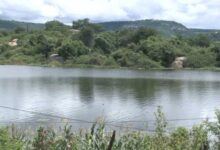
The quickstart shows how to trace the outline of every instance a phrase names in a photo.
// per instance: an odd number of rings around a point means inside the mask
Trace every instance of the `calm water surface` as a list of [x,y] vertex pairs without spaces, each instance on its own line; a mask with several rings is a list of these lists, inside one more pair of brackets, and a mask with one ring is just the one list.
[[[220,72],[204,71],[136,71],[132,70],[100,69],[73,69],[51,68],[37,67],[15,66],[0,66],[0,105],[25,110],[43,113],[70,118],[91,121],[95,121],[98,117],[103,117],[110,122],[121,125],[123,121],[129,121],[123,123],[130,126],[139,127],[143,127],[143,123],[132,121],[141,121],[154,120],[154,116],[157,106],[161,106],[168,120],[185,119],[177,121],[169,121],[171,127],[176,125],[189,126],[202,120],[186,120],[193,118],[200,118],[213,117],[216,108],[220,108]],[[11,110],[4,108],[0,108],[0,124],[14,122],[18,124],[25,123],[29,125],[41,122],[52,123],[66,122],[62,119],[19,111]],[[87,127],[88,123],[71,123],[76,127]],[[149,122],[148,125],[149,128],[154,125]]]

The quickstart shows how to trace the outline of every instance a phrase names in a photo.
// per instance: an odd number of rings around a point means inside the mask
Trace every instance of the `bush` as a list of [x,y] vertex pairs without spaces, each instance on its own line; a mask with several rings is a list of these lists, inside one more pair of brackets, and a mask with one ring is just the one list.
[[50,21],[45,23],[45,30],[54,31],[61,31],[65,29],[65,25],[62,23],[56,20],[52,21]]
[[187,54],[186,67],[194,68],[211,67],[216,65],[216,58],[214,54],[215,53],[213,53],[206,49],[198,48],[196,48],[191,51],[191,52]]
[[1,31],[0,30],[0,35],[4,37],[9,35],[9,32],[5,30]]
[[198,35],[189,39],[189,44],[193,46],[205,47],[209,47],[210,45],[210,41],[209,37],[204,34],[198,34]]
[[105,58],[107,57],[99,54],[92,54],[90,55],[83,55],[77,58],[75,58],[73,62],[77,64],[81,64],[92,65],[97,65],[102,66],[105,62],[107,58]]
[[54,131],[50,130],[46,130],[42,127],[40,127],[37,132],[37,136],[34,138],[33,145],[33,149],[36,150],[50,150],[55,149],[55,135]]
[[104,54],[109,54],[113,51],[115,50],[116,42],[116,40],[113,34],[109,33],[102,33],[98,35],[95,39],[95,45],[94,47],[101,50]]
[[132,51],[129,49],[120,49],[116,51],[112,54],[112,56],[119,65],[123,67],[133,67],[149,69],[152,68],[161,68],[161,66],[157,63],[152,60],[151,60],[142,53],[136,53]]
[[5,45],[0,45],[0,55],[9,50],[9,46],[4,44]]
[[186,128],[180,127],[178,128],[174,131],[172,132],[170,136],[170,140],[169,145],[170,149],[175,150],[189,150],[190,148],[191,143],[190,142],[190,135],[189,131]]
[[[23,149],[38,150],[93,150],[97,149],[104,150],[108,149],[115,150],[146,150],[144,149],[151,150],[210,150],[208,149],[218,150],[220,141],[220,133],[219,129],[220,112],[218,111],[216,112],[217,118],[217,122],[205,122],[193,127],[191,129],[180,127],[172,131],[167,132],[167,122],[164,115],[159,107],[155,115],[156,119],[155,126],[155,130],[150,133],[143,131],[129,131],[129,129],[121,135],[114,131],[106,133],[106,125],[110,126],[114,124],[108,123],[105,124],[103,121],[96,122],[92,125],[91,129],[85,130],[80,130],[80,133],[75,133],[71,130],[71,126],[66,125],[63,129],[61,127],[59,132],[56,132],[52,129],[48,129],[40,127],[34,137],[30,136],[21,136],[18,134],[10,134],[8,128],[0,128],[0,149],[5,150],[19,150]],[[208,135],[209,130],[215,137],[208,138]],[[216,141],[213,143],[211,142]]]
[[18,27],[13,31],[17,34],[27,31],[26,30],[26,29],[22,27]]
[[24,143],[21,138],[13,137],[15,138],[10,137],[9,134],[10,136],[9,132],[7,128],[1,128],[0,131],[0,149],[3,150],[21,150],[23,147]]
[[170,66],[175,59],[176,53],[175,55],[174,47],[167,41],[165,41],[159,38],[153,37],[143,41],[139,44],[138,50],[141,51],[150,58],[155,61],[160,62],[162,66],[166,67],[170,67]]
[[141,40],[145,40],[152,36],[154,36],[158,35],[157,31],[153,29],[143,28],[144,27],[140,28],[135,31],[133,36],[132,39],[133,42],[136,43],[140,42]]
[[193,127],[191,132],[192,136],[191,143],[192,141],[191,149],[196,150],[208,150],[209,148],[208,133],[208,131],[205,125],[201,124],[202,125],[195,126]]
[[208,123],[208,127],[211,132],[215,137],[215,141],[214,142],[215,148],[219,150],[220,148],[220,111],[218,110],[216,110],[216,113],[215,113],[217,117],[217,121],[215,122],[210,122]]
[[76,41],[66,40],[68,41],[64,41],[58,51],[59,55],[63,57],[65,60],[68,59],[76,57],[87,54],[89,53],[89,49],[80,41]]
[[86,46],[91,48],[92,47],[93,47],[95,42],[94,41],[94,36],[95,32],[93,28],[91,27],[85,27],[81,29],[79,34],[79,38]]

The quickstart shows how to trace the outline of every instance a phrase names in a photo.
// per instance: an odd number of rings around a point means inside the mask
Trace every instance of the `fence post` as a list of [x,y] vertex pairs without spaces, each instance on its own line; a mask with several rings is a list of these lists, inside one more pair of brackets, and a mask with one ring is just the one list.
[[12,139],[15,139],[15,126],[13,122],[11,128]]
[[112,136],[108,147],[107,150],[112,150],[113,144],[115,139],[116,131],[114,129]]

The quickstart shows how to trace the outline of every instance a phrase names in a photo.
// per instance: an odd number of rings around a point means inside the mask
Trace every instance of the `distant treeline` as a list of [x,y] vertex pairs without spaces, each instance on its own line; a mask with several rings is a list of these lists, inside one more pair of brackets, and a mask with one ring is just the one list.
[[[185,57],[186,59],[183,63],[183,67],[188,68],[212,68],[220,66],[220,42],[209,38],[206,34],[197,34],[194,36],[186,38],[178,34],[172,37],[164,37],[156,29],[142,27],[138,28],[127,28],[116,31],[107,31],[99,24],[90,23],[88,19],[81,19],[83,20],[73,21],[72,26],[67,26],[58,21],[52,21],[45,23],[45,30],[30,30],[26,27],[18,27],[13,30],[15,31],[0,31],[0,64],[20,64],[37,65],[60,66],[95,67],[117,67],[140,68],[146,69],[161,68],[170,68],[177,57]],[[10,41],[15,42],[15,45],[9,45]]]

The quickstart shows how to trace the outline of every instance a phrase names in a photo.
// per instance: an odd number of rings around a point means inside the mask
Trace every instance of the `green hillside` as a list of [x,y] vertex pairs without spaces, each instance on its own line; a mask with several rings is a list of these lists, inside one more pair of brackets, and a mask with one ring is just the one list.
[[21,22],[17,21],[1,20],[0,21],[0,30],[13,30],[18,27],[29,28],[29,30],[41,30],[45,28],[44,24],[34,23]]
[[211,38],[209,39],[216,40],[220,40],[220,30],[210,29],[190,29],[190,31],[191,35],[204,34],[205,34]]
[[136,21],[124,21],[106,22],[100,23],[100,25],[105,26],[103,27],[107,30],[119,30],[127,28],[138,28],[143,27],[152,28],[157,30],[163,34],[163,35],[170,36],[174,35],[178,33],[182,33],[189,32],[189,29],[188,29],[183,25],[179,23],[173,21],[169,21],[153,20],[140,20]]
[[167,37],[171,37],[173,36],[180,35],[188,37],[193,36],[199,34],[207,34],[210,38],[218,40],[220,40],[220,30],[206,29],[192,29],[188,28],[181,24],[174,21],[155,20],[139,20],[137,21],[117,21],[98,23],[101,25],[107,30],[112,30],[114,31],[129,28],[133,29],[143,27],[147,28],[151,28],[155,29],[161,33],[163,35]]
[[[142,27],[156,29],[162,35],[166,37],[172,37],[177,35],[181,35],[185,37],[190,37],[199,34],[204,34],[208,35],[211,39],[216,40],[220,40],[220,30],[208,29],[192,29],[188,28],[181,24],[174,21],[155,20],[147,19],[146,20],[128,21],[116,21],[97,23],[102,26],[103,26],[104,30],[111,31],[115,31],[125,29],[134,29]],[[29,30],[41,30],[45,28],[45,24],[35,23],[31,23],[15,21],[4,20],[0,20],[0,30],[6,30],[10,31],[16,29],[14,28],[20,27],[27,28],[28,25]]]

